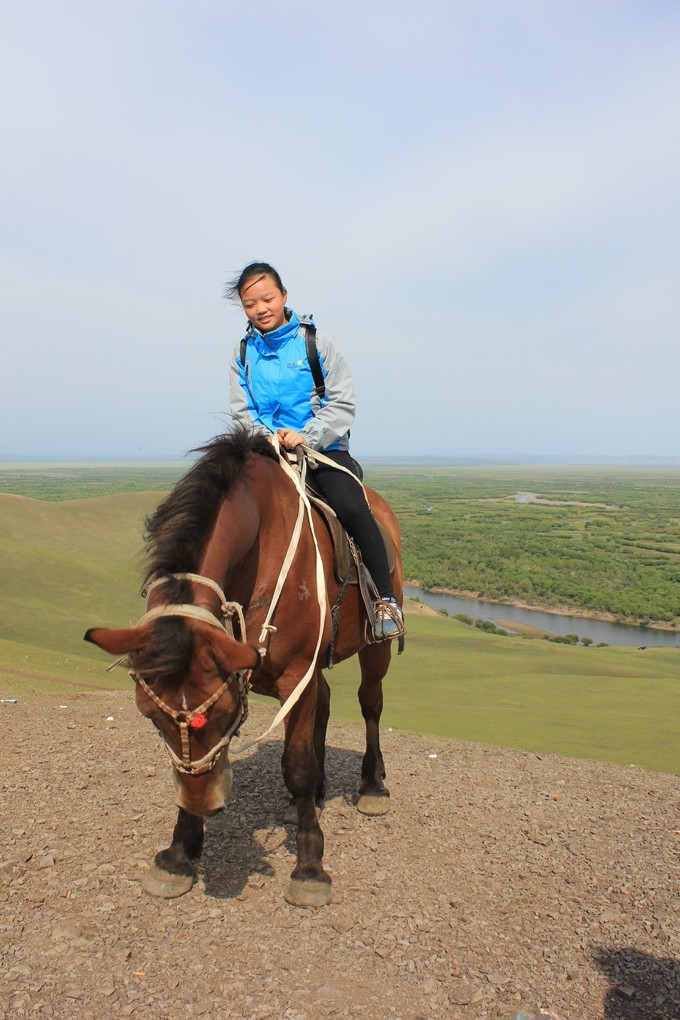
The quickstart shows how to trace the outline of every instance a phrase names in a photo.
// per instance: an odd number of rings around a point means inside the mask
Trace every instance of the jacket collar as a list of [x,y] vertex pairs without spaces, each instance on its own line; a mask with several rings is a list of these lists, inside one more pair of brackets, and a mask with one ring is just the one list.
[[299,320],[295,312],[291,309],[286,308],[286,313],[290,313],[288,320],[277,329],[266,333],[261,332],[249,322],[246,334],[246,339],[252,339],[256,341],[260,349],[278,350],[283,344],[297,333],[299,328]]

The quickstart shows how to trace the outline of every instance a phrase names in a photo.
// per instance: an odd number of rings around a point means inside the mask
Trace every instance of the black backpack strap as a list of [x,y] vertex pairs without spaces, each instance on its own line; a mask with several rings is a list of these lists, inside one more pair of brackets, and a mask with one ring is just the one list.
[[245,335],[240,342],[240,364],[245,367],[246,361],[246,354],[248,341],[252,338],[254,332],[253,329],[252,324],[249,323]]
[[325,395],[325,383],[320,363],[316,341],[316,326],[310,316],[302,316],[300,319],[300,325],[304,334],[308,361],[315,386],[315,391],[318,397],[322,400]]

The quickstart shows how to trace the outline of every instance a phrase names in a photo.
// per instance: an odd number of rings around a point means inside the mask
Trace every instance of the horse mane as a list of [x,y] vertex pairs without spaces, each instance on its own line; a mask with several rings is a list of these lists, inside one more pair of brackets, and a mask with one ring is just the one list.
[[[217,436],[206,445],[193,451],[202,455],[184,475],[172,491],[145,521],[145,541],[147,549],[147,564],[144,585],[157,578],[179,573],[194,572],[197,568],[206,537],[213,525],[221,504],[231,491],[252,455],[257,454],[277,459],[277,455],[267,436],[238,427],[229,433]],[[159,676],[180,676],[187,670],[193,647],[193,639],[184,619],[161,618],[155,621],[150,636],[143,646],[127,654],[131,669],[152,683]],[[164,599],[169,602],[185,602],[191,599],[190,585],[186,580],[172,579],[163,588]]]
[[221,503],[229,494],[251,456],[257,454],[277,459],[277,455],[267,436],[239,426],[230,432],[216,437],[204,446],[191,452],[203,454],[180,480],[174,489],[145,521],[145,541],[147,548],[147,566],[144,585],[155,578],[176,572],[189,572],[196,569],[206,535],[214,522]]

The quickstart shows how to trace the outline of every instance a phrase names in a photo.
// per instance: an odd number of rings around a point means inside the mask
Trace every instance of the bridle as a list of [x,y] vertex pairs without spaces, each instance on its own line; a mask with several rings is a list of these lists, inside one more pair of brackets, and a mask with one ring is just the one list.
[[[163,736],[164,743],[175,769],[182,774],[199,775],[212,770],[216,764],[220,753],[238,733],[248,714],[248,691],[252,670],[258,667],[267,649],[264,643],[257,648],[258,660],[255,666],[247,670],[234,672],[228,681],[223,682],[213,695],[195,709],[177,710],[171,707],[156,694],[142,676],[130,670],[130,675],[135,683],[158,708],[176,724],[180,731],[181,757],[177,755]],[[189,603],[161,605],[150,610],[140,619],[138,626],[163,617],[187,617],[200,620],[220,629],[230,637],[235,638],[233,623],[235,617],[238,621],[240,641],[246,641],[245,621],[241,604],[234,602],[228,602],[220,586],[213,579],[191,573],[174,573],[169,575],[156,578],[142,590],[142,597],[146,598],[153,589],[174,580],[188,580],[207,586],[217,593],[220,599],[221,620],[209,610]],[[207,714],[234,682],[238,683],[239,710],[234,721],[225,734],[209,752],[198,760],[192,760],[189,729],[202,729],[207,721]]]
[[[240,674],[234,674],[229,682],[223,682],[216,692],[197,708],[189,711],[173,709],[158,697],[141,676],[131,673],[130,675],[151,701],[176,723],[180,731],[182,757],[180,758],[163,737],[164,743],[175,769],[179,772],[191,775],[199,775],[212,770],[216,764],[219,755],[223,748],[229,744],[233,735],[237,735],[248,714],[247,687]],[[205,725],[207,711],[217,702],[235,679],[239,682],[239,713],[226,733],[208,753],[198,760],[192,760],[189,733],[189,728],[198,720],[200,725],[192,727],[198,729]]]

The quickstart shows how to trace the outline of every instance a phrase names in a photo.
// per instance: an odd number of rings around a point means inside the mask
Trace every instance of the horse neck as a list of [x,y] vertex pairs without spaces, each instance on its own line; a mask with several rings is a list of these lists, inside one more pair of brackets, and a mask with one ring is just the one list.
[[238,484],[230,495],[222,501],[211,530],[202,551],[197,572],[222,584],[232,571],[249,553],[256,541],[260,524],[261,515],[259,502],[250,487],[244,484]]
[[[247,472],[231,494],[222,502],[200,558],[198,573],[210,577],[225,588],[226,596],[246,603],[254,586],[267,585],[274,568],[278,571],[293,530],[297,511],[297,501],[294,491],[274,460],[262,457],[255,457]],[[268,555],[262,556],[262,549],[266,549]]]

